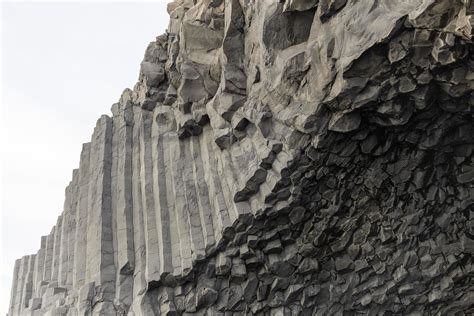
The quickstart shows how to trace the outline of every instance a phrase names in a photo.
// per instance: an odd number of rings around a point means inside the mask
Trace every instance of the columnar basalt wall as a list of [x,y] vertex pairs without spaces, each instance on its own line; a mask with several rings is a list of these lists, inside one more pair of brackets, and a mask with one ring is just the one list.
[[176,0],[168,5],[170,23],[167,32],[148,45],[135,88],[124,90],[119,102],[112,106],[112,115],[99,118],[90,143],[83,144],[80,165],[66,190],[64,210],[50,234],[42,237],[38,254],[22,257],[15,264],[9,315],[279,315],[414,314],[461,315],[474,313],[474,124],[474,66],[472,38],[474,3],[469,0],[261,0]]

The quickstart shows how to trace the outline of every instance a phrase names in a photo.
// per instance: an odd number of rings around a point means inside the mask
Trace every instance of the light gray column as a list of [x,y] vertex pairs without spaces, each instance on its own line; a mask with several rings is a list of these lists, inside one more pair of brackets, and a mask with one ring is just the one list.
[[15,301],[12,315],[20,315],[21,313],[22,308],[23,290],[25,283],[26,276],[28,267],[28,256],[23,256],[21,259],[19,266],[18,275],[18,279],[16,289]]
[[204,238],[204,246],[206,250],[215,245],[214,225],[215,217],[215,211],[211,206],[209,198],[209,194],[208,185],[205,180],[205,166],[203,162],[203,158],[201,152],[201,143],[202,137],[193,137],[190,139],[191,151],[191,157],[193,169],[192,172],[193,176],[192,179],[194,183],[198,205],[198,210]]
[[144,295],[147,285],[145,277],[146,261],[145,259],[146,253],[144,225],[144,213],[142,203],[142,190],[140,174],[141,174],[141,161],[140,157],[141,145],[140,141],[142,130],[140,127],[142,120],[141,109],[138,107],[132,107],[134,125],[138,128],[133,128],[132,135],[132,207],[134,234],[134,248],[135,266],[133,288],[134,305],[132,308],[135,313],[139,313],[141,309],[140,297]]
[[117,270],[116,275],[116,299],[120,302],[128,306],[132,303],[133,297],[133,274],[135,267],[134,242],[133,229],[133,211],[132,186],[133,122],[133,112],[132,105],[124,106],[120,104],[114,105],[117,112],[113,118],[113,133],[112,146],[113,150],[112,171],[112,181],[113,185],[112,196],[112,204],[114,220],[114,240],[115,258]]
[[141,170],[140,176],[141,180],[142,201],[144,213],[144,224],[146,248],[146,278],[147,282],[158,281],[160,280],[160,271],[159,248],[156,220],[155,199],[153,189],[153,165],[152,154],[151,131],[153,118],[152,113],[143,110],[142,115],[142,133],[140,138],[141,152],[140,150]]
[[230,206],[228,206],[229,200],[225,198],[224,193],[225,193],[222,187],[222,178],[219,177],[219,172],[218,161],[216,155],[220,150],[216,151],[217,146],[214,141],[211,128],[206,126],[202,135],[202,142],[201,151],[205,168],[205,174],[204,178],[208,185],[210,201],[216,219],[213,223],[216,239],[218,243],[224,230],[232,225],[229,215]]
[[75,237],[74,252],[73,285],[75,288],[79,288],[85,284],[85,274],[87,262],[86,263],[87,253],[87,232],[88,210],[88,195],[90,183],[90,162],[91,142],[83,144],[80,161],[80,165],[78,179],[78,194],[76,210],[76,224]]
[[52,261],[51,280],[54,281],[58,281],[58,277],[60,260],[61,241],[61,237],[63,222],[63,215],[60,215],[57,220],[55,232],[54,237],[54,243],[53,248]]
[[79,170],[74,168],[71,186],[71,196],[69,210],[70,212],[68,224],[69,225],[67,243],[67,266],[65,284],[69,287],[73,287],[74,277],[75,248],[76,233],[77,209],[79,190]]
[[36,256],[35,263],[35,270],[33,278],[33,296],[35,297],[39,297],[40,295],[40,287],[41,283],[43,280],[43,275],[45,259],[46,244],[47,240],[47,236],[42,236],[41,239],[41,245],[39,250]]
[[160,202],[157,206],[158,218],[158,227],[161,227],[161,243],[163,244],[161,252],[162,265],[161,270],[165,273],[170,273],[175,276],[181,275],[182,271],[181,254],[180,237],[177,219],[174,191],[174,181],[172,155],[172,144],[178,141],[176,133],[171,131],[174,125],[174,119],[172,115],[172,111],[164,111],[165,112],[158,115],[162,115],[159,123],[155,125],[159,135],[157,141],[154,145],[156,148],[156,161],[155,184],[157,187]]
[[17,292],[19,277],[19,272],[21,264],[21,259],[17,259],[15,262],[13,274],[12,278],[12,282],[10,298],[10,303],[9,308],[8,315],[12,316],[13,315],[16,304],[16,300]]
[[114,297],[115,268],[113,254],[112,220],[111,211],[111,164],[112,150],[111,146],[112,136],[112,120],[108,117],[104,115],[98,121],[92,137],[90,158],[91,178],[88,200],[87,243],[87,259],[86,278],[87,282],[94,282],[101,285],[101,289],[103,294],[104,304],[101,304],[104,312],[113,307],[106,303],[112,301]]
[[186,211],[185,210],[185,186],[183,180],[184,163],[177,134],[169,142],[169,151],[173,189],[173,195],[172,197],[175,202],[173,214],[174,212],[175,215],[180,245],[181,269],[180,274],[189,272],[191,270],[192,262],[189,225]]
[[51,231],[46,240],[46,244],[45,257],[43,273],[43,281],[48,281],[48,283],[51,279],[51,275],[53,259],[53,258],[54,236],[56,227],[54,226]]
[[58,286],[66,286],[67,279],[68,261],[68,243],[70,228],[70,223],[71,213],[70,209],[71,205],[71,200],[72,180],[66,188],[65,192],[65,196],[63,216],[63,224],[61,228],[61,232],[60,247],[59,256],[58,279]]
[[22,304],[21,309],[27,308],[29,303],[29,301],[32,297],[33,289],[33,279],[34,265],[36,257],[36,255],[29,255],[31,256],[27,256],[27,268],[26,270],[24,283],[22,291]]
[[[167,171],[166,167],[167,157],[165,157],[165,133],[167,133],[167,128],[166,113],[161,113],[161,109],[156,108],[154,113],[154,117],[152,127],[152,143],[153,175],[153,188],[155,199],[156,224],[158,236],[159,250],[160,266],[159,270],[161,275],[166,275],[173,274],[173,259],[171,235],[171,230],[176,228],[171,226],[168,204],[168,194]],[[157,120],[159,114],[161,119]]]
[[179,143],[180,147],[183,166],[183,172],[181,178],[184,184],[185,201],[184,210],[187,220],[191,234],[190,235],[190,241],[192,249],[192,257],[193,261],[197,259],[203,259],[205,256],[205,251],[203,231],[203,227],[204,223],[201,223],[201,218],[200,218],[198,201],[194,179],[193,172],[193,158],[191,154],[190,142],[190,138],[189,138]]

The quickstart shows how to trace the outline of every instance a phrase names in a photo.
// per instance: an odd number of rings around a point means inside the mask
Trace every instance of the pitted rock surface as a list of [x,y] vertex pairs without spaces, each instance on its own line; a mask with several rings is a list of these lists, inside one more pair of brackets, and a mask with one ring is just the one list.
[[169,29],[147,47],[136,87],[124,91],[118,103],[112,106],[112,115],[99,118],[90,143],[84,143],[80,162],[66,191],[64,210],[49,235],[42,237],[40,251],[16,261],[8,315],[353,315],[465,315],[474,313],[474,110],[474,60],[472,40],[474,2],[469,0],[261,0],[176,0],[168,5]]

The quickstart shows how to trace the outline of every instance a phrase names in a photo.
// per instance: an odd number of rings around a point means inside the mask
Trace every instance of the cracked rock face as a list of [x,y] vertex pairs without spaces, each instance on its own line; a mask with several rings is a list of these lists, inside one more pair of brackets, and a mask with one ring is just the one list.
[[222,0],[176,0],[168,5],[170,28],[147,47],[136,87],[124,91],[118,103],[112,106],[112,115],[99,118],[90,143],[84,144],[80,162],[66,191],[64,210],[50,234],[42,237],[39,252],[16,260],[9,315],[243,315],[430,314],[449,315],[474,313],[473,261],[474,243],[474,66],[472,36],[474,5],[470,0],[288,0],[280,1]]

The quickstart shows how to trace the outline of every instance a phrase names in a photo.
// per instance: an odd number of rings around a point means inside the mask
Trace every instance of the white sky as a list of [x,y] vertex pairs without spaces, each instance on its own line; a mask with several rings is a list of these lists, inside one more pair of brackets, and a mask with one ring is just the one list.
[[137,80],[139,67],[147,44],[166,29],[168,22],[166,10],[166,0],[152,0],[144,2],[84,1],[25,2],[21,1],[1,2],[1,20],[0,70],[1,74],[0,107],[0,259],[0,314],[5,314],[8,308],[14,261],[24,255],[36,253],[40,244],[40,237],[49,233],[63,207],[64,190],[71,178],[73,169],[78,167],[81,144],[89,141],[96,121],[104,113],[110,114],[111,105],[117,102],[124,88],[133,86]]

